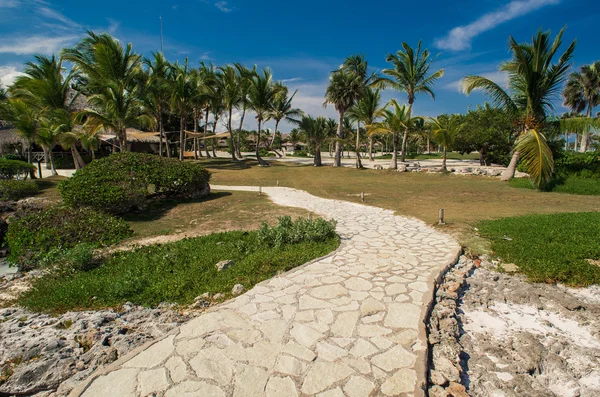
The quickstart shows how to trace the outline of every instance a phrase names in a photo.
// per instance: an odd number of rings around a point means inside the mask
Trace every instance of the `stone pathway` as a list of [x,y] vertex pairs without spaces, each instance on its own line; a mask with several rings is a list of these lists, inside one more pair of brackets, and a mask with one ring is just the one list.
[[[222,397],[281,396],[358,397],[375,396],[422,396],[426,374],[426,339],[424,319],[432,298],[434,284],[441,271],[457,259],[460,248],[454,240],[417,220],[393,215],[392,211],[354,203],[325,199],[294,189],[274,187],[261,189],[277,205],[300,207],[338,222],[337,229],[342,239],[340,248],[331,255],[260,283],[247,293],[213,308],[182,326],[168,337],[133,353],[96,374],[72,392],[71,396],[100,397],[107,396]],[[258,190],[254,187],[211,186],[216,190]]]

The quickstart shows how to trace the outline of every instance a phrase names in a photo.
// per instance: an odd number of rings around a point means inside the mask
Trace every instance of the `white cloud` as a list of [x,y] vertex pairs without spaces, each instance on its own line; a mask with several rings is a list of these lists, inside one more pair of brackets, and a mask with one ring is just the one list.
[[80,29],[81,25],[70,19],[61,13],[48,7],[36,7],[35,9],[37,13],[46,18],[56,20],[71,28]]
[[471,48],[471,41],[477,36],[482,33],[490,30],[503,23],[522,16],[548,5],[558,4],[561,0],[514,0],[507,4],[501,8],[482,16],[473,22],[467,25],[455,27],[443,38],[438,39],[435,44],[439,48],[457,51]]
[[295,78],[285,79],[281,80],[282,83],[289,83],[303,80],[303,78],[301,77],[293,77]]
[[0,37],[0,53],[10,53],[19,55],[23,55],[39,53],[49,55],[58,53],[62,48],[78,39],[80,36],[71,35],[67,36],[48,37],[44,36]]
[[229,6],[227,1],[218,1],[214,3],[214,6],[220,10],[221,11],[227,13],[231,12],[233,9]]
[[21,3],[17,0],[0,0],[0,8],[15,8],[19,6],[20,4]]
[[15,66],[0,66],[0,87],[7,87],[11,85],[18,76],[23,75],[23,73],[19,72]]

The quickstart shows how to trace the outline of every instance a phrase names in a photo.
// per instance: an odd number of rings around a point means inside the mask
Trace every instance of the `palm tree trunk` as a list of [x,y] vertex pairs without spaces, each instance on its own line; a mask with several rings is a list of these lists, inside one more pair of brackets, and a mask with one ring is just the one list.
[[262,159],[259,153],[259,149],[260,145],[259,145],[261,133],[261,123],[262,121],[259,117],[258,122],[258,129],[257,131],[255,152],[258,163],[262,166],[267,166],[268,164],[267,162]]
[[162,157],[163,155],[163,136],[164,132],[163,129],[162,110],[160,105],[158,108],[159,116],[158,114],[159,134],[159,156]]
[[239,127],[237,137],[236,154],[239,160],[243,158],[241,152],[241,132],[243,127],[243,123],[245,118],[246,110],[246,105],[244,105]]
[[209,111],[209,107],[207,107],[206,110],[206,115],[204,133],[205,137],[204,138],[204,143],[206,155],[207,158],[211,158],[208,148],[208,141],[207,137],[208,133],[208,127]]
[[427,154],[431,153],[430,152],[430,138],[428,134],[427,139]]
[[447,170],[447,166],[446,164],[447,156],[447,147],[444,143],[443,152],[442,170],[444,172],[448,171]]
[[397,133],[393,131],[392,136],[392,159],[390,164],[389,169],[396,169],[398,168],[397,155]]
[[[194,136],[193,139],[193,144],[194,160],[197,160],[198,158],[197,137]],[[194,133],[197,133],[198,119],[198,117],[196,113],[194,111]]]
[[406,151],[408,134],[408,128],[406,128],[404,132],[402,141],[401,162],[405,162],[406,155]]
[[321,153],[321,143],[319,143],[315,145],[315,152],[314,157],[313,164],[315,167],[319,167],[322,166]]
[[336,167],[341,167],[342,148],[342,144],[341,141],[343,138],[343,122],[344,112],[340,111],[339,114],[339,119],[337,133],[337,139],[335,143],[335,157],[333,166]]
[[49,170],[51,169],[51,165],[49,159],[49,150],[47,147],[43,147],[44,156],[45,168],[45,169]]
[[511,160],[507,168],[503,173],[501,177],[502,182],[503,181],[508,181],[513,178],[515,174],[520,153],[517,151],[515,151],[512,156]]
[[179,160],[183,161],[184,157],[185,143],[184,121],[183,110],[180,117],[180,131]]
[[360,124],[361,123],[357,122],[357,130],[356,145],[355,149],[356,153],[356,167],[357,169],[361,169],[363,168],[360,155]]
[[74,163],[76,170],[78,170],[84,167],[86,165],[85,164],[78,151],[74,142],[71,146],[71,151]]
[[232,159],[233,162],[236,162],[237,160],[235,152],[235,139],[232,127],[232,106],[229,110],[229,115],[228,126],[230,137],[230,147]]
[[[582,139],[580,148],[580,152],[584,153],[588,150],[589,142],[589,128],[587,128],[583,130],[582,135]],[[591,102],[587,109],[586,116],[588,118],[592,117],[591,116],[592,107]]]
[[369,159],[370,161],[374,161],[373,152],[373,139],[370,135],[369,138]]
[[[217,158],[216,151],[215,147],[216,145],[216,140],[217,139],[213,138],[211,140],[211,145],[212,153],[213,157]],[[216,135],[216,130],[218,119],[219,118],[215,116],[214,118],[213,131],[213,135]]]
[[49,157],[51,168],[52,174],[53,176],[57,175],[57,172],[55,166],[53,154],[51,150],[49,152]]

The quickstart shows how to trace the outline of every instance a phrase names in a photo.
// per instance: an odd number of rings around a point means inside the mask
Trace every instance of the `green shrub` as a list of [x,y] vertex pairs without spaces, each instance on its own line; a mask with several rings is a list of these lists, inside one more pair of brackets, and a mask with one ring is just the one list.
[[175,159],[161,158],[152,154],[132,153],[127,152],[115,154],[105,158],[94,161],[75,173],[72,177],[60,183],[58,188],[64,202],[71,207],[90,207],[99,210],[117,214],[126,212],[134,208],[142,207],[148,198],[153,195],[188,196],[192,197],[205,190],[210,178],[210,173],[197,163],[181,162]]
[[11,179],[7,180],[0,180],[0,200],[17,200],[35,195],[39,192],[39,188],[36,182],[31,180],[18,180]]
[[2,159],[11,160],[17,160],[25,162],[27,162],[27,158],[24,156],[20,154],[14,153],[9,153],[11,154],[6,154],[2,156]]
[[0,179],[4,180],[11,179],[24,179],[31,171],[35,171],[36,167],[32,164],[23,161],[17,160],[13,160],[4,158],[0,158]]
[[20,270],[27,270],[50,264],[49,260],[55,258],[80,244],[85,243],[95,248],[112,245],[133,234],[132,230],[125,221],[90,209],[73,209],[61,206],[56,206],[43,211],[35,212],[9,224],[6,240],[10,248],[10,253],[7,259],[11,263],[19,266]]
[[263,223],[259,231],[258,236],[260,242],[270,247],[279,247],[288,244],[296,244],[302,242],[321,242],[336,236],[335,228],[337,223],[333,220],[329,221],[322,219],[311,220],[304,218],[299,218],[293,222],[290,216],[278,217],[278,224],[272,227],[265,223]]

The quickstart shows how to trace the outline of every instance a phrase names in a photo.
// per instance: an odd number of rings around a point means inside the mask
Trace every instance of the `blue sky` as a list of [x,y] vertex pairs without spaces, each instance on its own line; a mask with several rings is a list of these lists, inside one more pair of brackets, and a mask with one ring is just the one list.
[[[416,99],[415,112],[420,115],[461,112],[485,100],[479,93],[466,97],[458,91],[458,82],[466,74],[481,74],[501,83],[504,78],[497,70],[498,63],[508,59],[507,38],[512,35],[519,41],[529,40],[540,27],[557,32],[566,24],[565,44],[577,38],[575,67],[600,59],[597,30],[600,19],[600,4],[591,0],[517,0],[513,1],[479,0],[408,2],[393,0],[368,1],[314,0],[293,1],[207,0],[118,0],[89,1],[0,0],[0,82],[8,85],[34,53],[55,53],[82,37],[86,29],[109,32],[121,40],[131,42],[136,51],[147,54],[160,48],[159,15],[163,17],[165,54],[170,61],[187,57],[194,66],[203,59],[218,64],[237,62],[271,67],[277,80],[286,80],[291,89],[298,89],[295,105],[314,115],[336,116],[333,107],[323,109],[322,103],[329,72],[334,69],[350,54],[363,53],[374,71],[386,68],[385,55],[398,49],[403,41],[415,46],[419,40],[435,54],[439,54],[434,68],[445,68],[446,74],[435,87],[436,101],[422,95]],[[385,92],[385,98],[406,99],[401,93]],[[556,113],[565,111],[558,101]],[[250,118],[247,127],[254,127]]]

